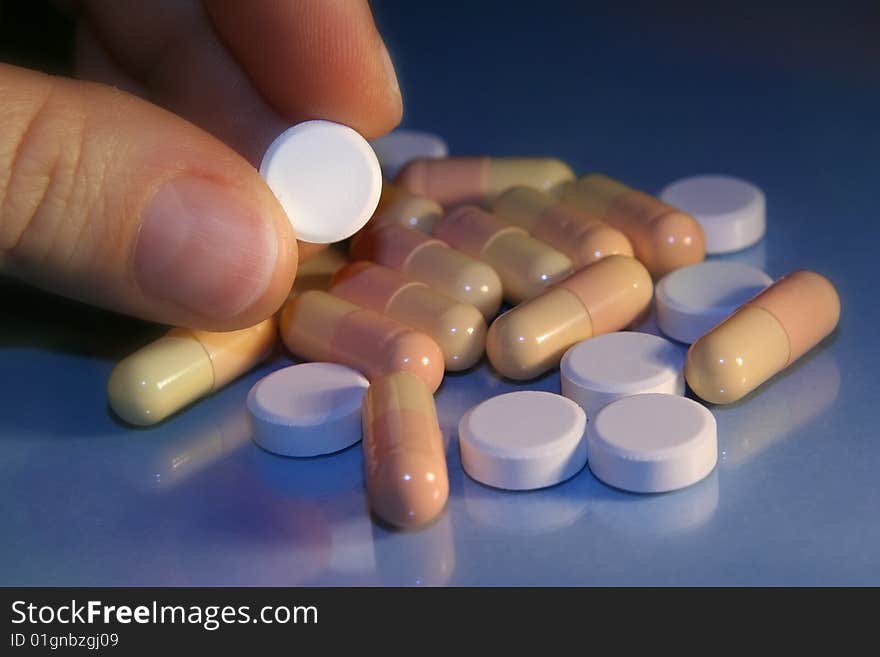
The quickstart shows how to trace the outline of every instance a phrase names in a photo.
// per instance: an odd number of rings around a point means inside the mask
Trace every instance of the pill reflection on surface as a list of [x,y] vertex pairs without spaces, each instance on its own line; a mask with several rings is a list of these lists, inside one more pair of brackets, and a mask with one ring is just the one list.
[[773,454],[770,458],[784,459],[789,455],[781,446],[788,438],[799,434],[798,430],[811,422],[821,422],[822,416],[833,407],[840,394],[841,373],[832,350],[821,350],[803,358],[783,376],[746,402],[747,410],[736,407],[719,407],[714,410],[720,426],[719,445],[721,452],[719,465],[724,468],[738,468],[748,464],[772,449]]
[[378,575],[382,585],[432,587],[449,585],[454,575],[456,563],[455,544],[451,514],[445,513],[428,525],[395,540],[389,540],[388,530],[377,523],[373,523],[372,529]]

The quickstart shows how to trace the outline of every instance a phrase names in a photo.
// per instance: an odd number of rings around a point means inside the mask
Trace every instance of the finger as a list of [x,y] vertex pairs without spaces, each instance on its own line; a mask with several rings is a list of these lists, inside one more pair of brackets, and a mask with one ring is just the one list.
[[[349,89],[357,85],[364,75],[364,66],[334,66],[334,75],[325,86],[309,85],[309,74],[302,79],[303,92],[292,93],[293,102],[272,105],[263,97],[272,98],[264,89],[255,87],[256,76],[249,70],[245,71],[222,43],[201,5],[193,0],[155,0],[150,3],[119,0],[111,3],[96,1],[85,3],[85,16],[100,43],[121,67],[148,89],[150,99],[196,123],[230,145],[256,166],[273,139],[290,124],[317,117],[330,119],[351,125],[368,137],[386,132],[400,120],[400,104],[392,102],[390,113],[371,99],[372,88],[387,88],[388,83],[370,84],[366,94],[355,93],[355,102],[319,102],[317,95],[340,88]],[[307,50],[310,57],[331,61],[338,57],[337,48],[348,53],[351,47],[335,43],[334,38],[355,38],[355,43],[368,44],[367,36],[373,34],[380,43],[367,8],[364,17],[371,29],[362,36],[322,28],[333,17],[328,15],[325,22],[297,28],[310,45]],[[289,74],[281,69],[275,87],[293,87]],[[365,46],[360,48],[363,58],[374,61],[376,57],[367,58]],[[350,2],[355,7],[360,0]]]
[[275,0],[205,0],[204,4],[223,42],[229,47],[264,97],[284,116],[297,119],[324,118],[350,125],[369,138],[389,132],[400,120],[402,109],[401,96],[394,67],[365,0],[306,0],[279,2]]
[[[76,57],[76,69],[78,74],[88,79],[111,85],[144,98],[149,96],[148,90],[125,72],[122,68],[110,55],[99,42],[86,22],[80,20],[77,30]],[[298,242],[299,261],[307,260],[326,246],[303,242]],[[277,129],[277,119],[273,116],[271,120],[262,124],[263,130],[272,125],[271,131]],[[255,145],[255,140],[251,137],[245,137],[249,147]],[[272,139],[276,134],[267,132],[265,139]],[[253,154],[257,157],[256,152],[264,147],[260,146]]]
[[296,243],[286,215],[254,169],[222,143],[182,120],[139,99],[109,87],[52,77],[0,64],[0,270],[42,287],[91,303],[160,322],[222,331],[251,325],[270,315],[281,305],[291,285],[296,269]]
[[278,115],[257,92],[249,78],[218,39],[201,5],[194,0],[154,0],[148,3],[137,0],[117,0],[110,2],[98,0],[84,3],[84,17],[94,35],[113,60],[146,89],[149,99],[207,130],[236,150],[256,166],[270,142],[292,122]]

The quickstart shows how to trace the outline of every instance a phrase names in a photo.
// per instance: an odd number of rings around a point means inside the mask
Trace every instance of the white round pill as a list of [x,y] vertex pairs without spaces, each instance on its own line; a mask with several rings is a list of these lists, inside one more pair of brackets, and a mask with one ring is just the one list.
[[577,403],[586,413],[588,419],[592,420],[601,408],[621,397],[650,392],[683,395],[685,387],[683,372],[685,351],[682,347],[658,336],[639,332],[614,332],[585,340],[570,348],[564,355],[560,364],[561,386],[562,394]]
[[696,402],[681,396],[651,393],[622,398],[604,407],[590,424],[587,433],[587,440],[590,468],[596,477],[608,485],[627,491],[643,493],[657,493],[679,489],[700,481],[712,471],[717,461],[717,434],[715,419],[709,410]]
[[448,148],[446,142],[440,137],[431,133],[405,129],[397,129],[386,135],[375,139],[370,142],[378,158],[385,177],[389,179],[394,178],[399,170],[411,160],[422,158],[440,158],[448,156]]
[[328,243],[340,241],[354,234],[369,220],[378,204],[381,192],[382,178],[379,163],[369,143],[352,128],[328,121],[315,120],[298,124],[288,129],[275,139],[266,152],[260,166],[260,173],[274,193],[288,216],[299,240],[315,243]]
[[681,342],[691,344],[727,317],[743,304],[772,284],[772,278],[761,270],[744,264],[733,262],[707,261],[678,269],[664,276],[656,286],[657,327],[666,335]]
[[763,237],[766,228],[764,195],[760,188],[742,179],[723,175],[702,175],[682,179],[671,184],[662,190],[659,195],[660,199],[694,216],[704,230],[707,254],[727,253],[744,249],[756,243]]
[[358,442],[362,438],[361,415],[361,403],[369,384],[368,380],[357,371],[338,364],[318,362],[296,365],[278,370],[264,377],[253,386],[247,398],[247,407],[250,414],[253,440],[265,450],[286,456],[309,457],[337,452]]
[[479,482],[498,488],[510,490],[531,490],[553,485],[569,479],[584,467],[586,460],[586,447],[584,437],[586,418],[582,409],[572,401],[554,393],[539,391],[518,391],[493,397],[470,409],[459,422],[459,441],[463,468],[468,475]]

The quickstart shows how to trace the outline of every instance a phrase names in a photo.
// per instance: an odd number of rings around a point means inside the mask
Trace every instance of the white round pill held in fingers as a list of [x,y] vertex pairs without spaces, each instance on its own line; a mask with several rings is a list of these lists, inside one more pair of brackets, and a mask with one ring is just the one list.
[[554,393],[539,391],[517,391],[490,398],[469,410],[459,422],[459,442],[463,468],[470,477],[486,485],[509,490],[531,490],[555,485],[572,477],[583,468],[586,462],[586,447],[584,433],[587,420],[582,409],[572,401]]
[[570,348],[564,355],[560,364],[561,388],[564,396],[576,402],[585,412],[590,422],[602,407],[624,396],[653,392],[669,394],[683,395],[685,387],[683,372],[685,357],[684,348],[658,336],[640,332],[624,331],[600,335],[583,341]]
[[773,283],[772,278],[760,269],[736,262],[706,261],[675,270],[661,279],[656,287],[657,324],[660,330],[668,337],[690,345],[733,313],[739,307]]
[[286,367],[269,374],[254,385],[247,398],[247,407],[250,415],[253,441],[265,450],[285,456],[298,457],[310,457],[338,452],[358,442],[362,438],[361,403],[369,384],[365,377],[351,368],[331,363],[315,362]]
[[693,216],[703,228],[707,254],[727,253],[744,249],[758,242],[766,231],[765,198],[760,188],[742,179],[723,175],[702,175],[682,179],[671,184],[662,190],[658,196],[661,200]]
[[590,424],[587,433],[587,440],[590,469],[597,478],[610,486],[631,492],[646,493],[661,493],[687,487],[705,478],[715,467],[717,460],[717,435],[716,422],[710,411],[696,402],[681,396],[662,394],[641,394],[622,398],[604,407]]
[[422,158],[440,158],[448,156],[448,148],[446,142],[439,136],[426,132],[404,129],[397,129],[386,135],[370,141],[380,163],[384,175],[389,179],[394,178],[399,170],[411,160]]
[[365,225],[377,207],[381,192],[382,176],[378,160],[368,142],[351,127],[324,120],[314,120],[298,124],[286,130],[274,140],[265,153],[260,166],[260,173],[281,204],[293,226],[297,239],[314,243],[332,243],[348,238]]

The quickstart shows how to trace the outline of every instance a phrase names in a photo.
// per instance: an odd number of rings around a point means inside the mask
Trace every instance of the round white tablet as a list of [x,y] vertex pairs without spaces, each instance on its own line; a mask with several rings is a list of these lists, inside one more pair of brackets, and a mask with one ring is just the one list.
[[352,128],[328,121],[316,120],[298,124],[288,129],[275,139],[266,152],[260,166],[260,173],[274,193],[288,216],[299,240],[315,243],[337,242],[354,234],[369,220],[378,204],[381,192],[382,178],[379,163],[369,143]]
[[614,332],[585,340],[570,348],[561,359],[560,369],[562,394],[577,403],[586,413],[588,419],[592,420],[602,407],[624,396],[651,392],[682,395],[685,387],[683,373],[685,350],[680,346],[658,336],[639,332]]
[[448,148],[446,142],[439,136],[426,132],[404,129],[398,129],[382,137],[375,139],[370,142],[379,160],[384,175],[389,179],[393,178],[401,168],[411,160],[421,158],[439,158],[448,156]]
[[717,445],[716,422],[710,411],[696,402],[681,396],[651,393],[622,398],[604,407],[590,424],[587,440],[590,468],[596,477],[608,485],[631,492],[656,493],[679,489],[700,481],[712,471],[717,461]]
[[689,344],[695,341],[727,317],[740,306],[772,284],[772,278],[762,271],[744,264],[733,262],[707,261],[678,269],[664,276],[656,286],[657,323],[660,330],[666,335],[676,340]]
[[357,443],[362,438],[361,415],[361,403],[369,384],[368,380],[358,372],[342,365],[318,362],[296,365],[275,371],[257,382],[252,388],[247,399],[247,406],[251,417],[252,435],[255,442],[265,450],[286,456],[307,457],[333,453]]
[[584,467],[586,460],[586,447],[584,437],[586,418],[582,409],[572,401],[554,393],[539,391],[518,391],[493,397],[470,409],[459,422],[459,439],[462,463],[466,473],[475,480],[493,487],[511,490],[527,490],[547,487],[561,482],[573,476]]
[[747,248],[761,239],[765,232],[765,197],[760,188],[742,179],[723,175],[704,175],[685,178],[673,183],[662,190],[659,196],[665,202],[694,216],[703,228],[706,240],[706,252],[710,254],[726,253]]

